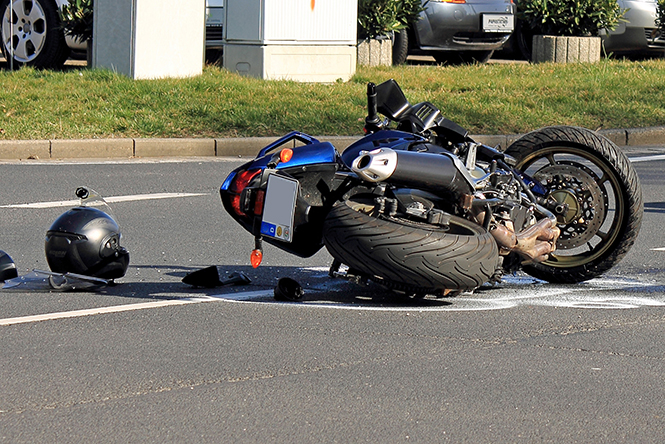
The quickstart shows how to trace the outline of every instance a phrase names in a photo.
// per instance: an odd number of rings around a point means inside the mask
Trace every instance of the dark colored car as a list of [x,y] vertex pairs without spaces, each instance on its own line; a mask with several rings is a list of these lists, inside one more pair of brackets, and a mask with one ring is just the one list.
[[425,10],[420,14],[420,18],[406,29],[395,34],[393,49],[393,64],[403,64],[409,54],[424,54],[433,56],[438,62],[468,62],[477,61],[483,63],[489,59],[494,51],[502,47],[513,31],[515,19],[515,8],[512,0],[423,0]]

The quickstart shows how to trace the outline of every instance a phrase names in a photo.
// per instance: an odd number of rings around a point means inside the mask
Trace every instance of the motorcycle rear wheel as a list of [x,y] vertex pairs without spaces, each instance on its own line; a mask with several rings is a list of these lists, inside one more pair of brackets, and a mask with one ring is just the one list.
[[375,214],[375,206],[371,196],[355,196],[349,200],[335,204],[324,221],[323,236],[325,247],[335,259],[379,282],[391,288],[413,294],[435,294],[445,290],[471,290],[492,279],[497,269],[499,260],[497,243],[484,228],[465,219],[450,215],[450,222],[447,227],[418,222],[401,218]]
[[562,231],[555,251],[545,262],[523,266],[523,270],[534,277],[555,283],[577,283],[597,277],[618,263],[628,252],[639,232],[643,210],[642,194],[638,176],[627,158],[613,142],[593,131],[579,127],[557,126],[544,128],[529,133],[516,141],[506,150],[507,154],[517,159],[517,168],[541,183],[547,190],[547,197],[561,204],[561,210],[557,215],[558,226]]

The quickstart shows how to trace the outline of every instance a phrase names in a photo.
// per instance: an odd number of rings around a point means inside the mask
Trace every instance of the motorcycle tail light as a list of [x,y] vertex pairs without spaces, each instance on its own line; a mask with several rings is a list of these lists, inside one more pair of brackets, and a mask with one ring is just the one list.
[[249,170],[241,171],[234,177],[229,190],[233,194],[230,199],[231,205],[234,211],[240,216],[246,216],[245,212],[243,211],[241,199],[241,193],[257,175],[261,173],[260,169]]
[[232,192],[239,194],[244,190],[252,179],[258,175],[262,171],[259,169],[254,169],[250,170],[240,171],[235,177],[231,185],[230,190]]

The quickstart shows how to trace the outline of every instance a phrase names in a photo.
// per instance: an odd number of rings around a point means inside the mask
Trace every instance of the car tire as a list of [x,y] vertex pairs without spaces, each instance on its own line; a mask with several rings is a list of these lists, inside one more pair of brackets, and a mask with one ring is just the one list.
[[60,18],[58,12],[58,8],[54,0],[41,0],[21,1],[13,0],[13,16],[10,15],[10,0],[0,0],[0,11],[2,15],[0,27],[0,33],[2,37],[2,51],[5,57],[9,61],[13,51],[13,67],[30,66],[37,68],[60,68],[68,58],[70,51],[61,28]]
[[517,20],[515,30],[513,36],[517,44],[517,49],[523,58],[528,61],[531,61],[532,55],[532,48],[533,46],[532,41],[534,34],[534,30],[531,29],[528,24],[521,20]]
[[392,59],[393,65],[401,65],[406,63],[408,55],[409,45],[409,40],[408,33],[406,29],[395,32],[394,37],[392,51]]

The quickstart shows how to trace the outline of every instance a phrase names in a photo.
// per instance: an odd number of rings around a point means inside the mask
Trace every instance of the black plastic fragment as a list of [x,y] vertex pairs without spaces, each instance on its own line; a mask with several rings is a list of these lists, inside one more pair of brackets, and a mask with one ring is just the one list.
[[241,272],[233,272],[223,279],[220,278],[220,271],[218,266],[211,266],[193,272],[186,275],[182,280],[183,283],[197,287],[202,287],[209,288],[226,285],[241,285],[248,284],[251,282],[250,278]]
[[302,287],[298,283],[298,282],[288,277],[284,277],[279,279],[278,283],[274,291],[274,299],[281,301],[297,301],[302,299],[304,295],[304,291]]

